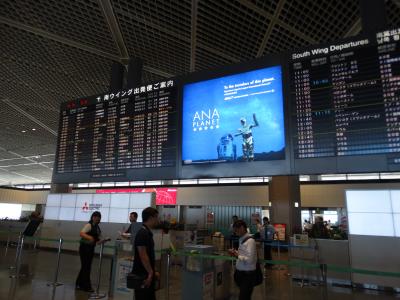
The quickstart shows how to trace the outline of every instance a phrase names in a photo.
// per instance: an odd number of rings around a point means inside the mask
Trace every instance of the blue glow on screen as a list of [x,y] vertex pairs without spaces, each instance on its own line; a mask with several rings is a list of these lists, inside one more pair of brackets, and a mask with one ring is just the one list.
[[285,145],[282,81],[282,72],[280,66],[266,68],[185,85],[183,93],[183,117],[182,158],[184,164],[218,162],[255,160],[253,161],[284,159]]

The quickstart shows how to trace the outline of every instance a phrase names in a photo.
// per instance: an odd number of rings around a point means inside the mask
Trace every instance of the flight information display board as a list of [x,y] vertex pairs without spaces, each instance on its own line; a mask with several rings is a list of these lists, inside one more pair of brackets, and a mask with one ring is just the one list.
[[[176,143],[177,129],[176,84],[172,79],[136,88],[80,99],[62,104],[61,111],[57,155],[55,169],[53,177],[54,182],[80,182],[112,180],[124,181],[138,178],[157,179],[172,178],[176,176]],[[159,168],[156,173],[153,168]]]
[[[365,37],[337,43],[322,47],[314,47],[303,51],[291,53],[290,70],[290,77],[291,89],[293,156],[295,160],[303,160],[309,158],[321,158],[384,154],[388,165],[400,162],[396,153],[400,152],[400,29],[394,29],[378,33],[372,37]],[[355,166],[354,171],[360,170]],[[382,164],[381,170],[385,169]]]

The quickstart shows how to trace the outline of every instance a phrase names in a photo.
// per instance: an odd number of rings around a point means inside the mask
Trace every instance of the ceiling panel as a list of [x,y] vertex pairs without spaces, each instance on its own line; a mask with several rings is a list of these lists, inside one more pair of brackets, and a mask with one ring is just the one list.
[[[309,0],[198,0],[197,11],[192,11],[192,0],[109,0],[115,18],[105,18],[99,0],[76,0],[66,1],[44,0],[2,0],[0,4],[0,99],[1,103],[0,118],[0,184],[34,183],[42,180],[50,181],[56,145],[56,138],[50,131],[57,131],[60,103],[83,96],[101,93],[109,89],[111,65],[116,61],[124,61],[121,56],[125,46],[130,57],[141,57],[144,63],[143,83],[159,81],[171,75],[180,75],[188,73],[192,62],[196,70],[208,69],[252,59],[261,54],[275,53],[316,43],[339,39],[344,36],[359,33],[359,17],[358,0],[319,1]],[[395,27],[400,26],[400,16],[399,1],[387,0],[386,4],[389,26]],[[192,15],[197,16],[197,22],[192,24]],[[115,26],[111,32],[108,22]],[[192,34],[197,37],[192,41]]]
[[2,16],[45,31],[95,47],[101,48],[108,52],[116,54],[119,52],[116,47],[106,21],[102,13],[97,0],[71,1],[37,0],[22,0],[12,1],[0,1],[0,15]]
[[239,2],[226,0],[220,1],[214,1],[208,0],[206,1],[199,1],[198,12],[197,37],[199,44],[208,46],[225,54],[236,58],[240,60],[247,60],[256,56],[258,48],[261,43],[264,33],[267,29],[270,22],[265,16],[254,10],[250,9]]

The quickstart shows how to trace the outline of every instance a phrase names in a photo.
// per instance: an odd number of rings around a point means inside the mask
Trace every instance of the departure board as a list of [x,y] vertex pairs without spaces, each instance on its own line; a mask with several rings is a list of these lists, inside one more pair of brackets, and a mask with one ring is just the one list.
[[291,52],[290,69],[291,98],[292,114],[292,132],[294,159],[300,159],[326,157],[339,157],[365,155],[387,154],[387,162],[390,163],[391,154],[400,152],[400,29],[394,29],[378,33],[374,36],[358,38],[321,47],[313,47],[304,51]]
[[[141,179],[163,179],[175,176],[176,156],[177,115],[176,98],[176,87],[173,79],[131,89],[84,98],[62,104],[61,111],[59,129],[58,148],[54,176],[54,181],[82,182],[102,180],[135,180],[137,176]],[[158,168],[165,171],[148,172],[152,168]]]

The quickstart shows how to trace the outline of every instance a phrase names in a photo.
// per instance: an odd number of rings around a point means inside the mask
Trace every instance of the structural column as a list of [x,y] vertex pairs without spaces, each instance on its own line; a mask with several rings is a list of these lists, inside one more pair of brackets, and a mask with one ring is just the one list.
[[271,181],[269,183],[269,193],[270,209],[271,223],[282,223],[286,224],[286,240],[295,233],[301,232],[301,206],[300,187],[299,176],[273,176]]
[[71,186],[68,184],[57,184],[53,183],[51,184],[50,193],[71,193],[72,191],[72,186]]

